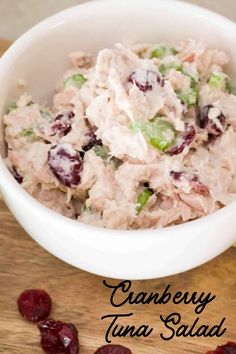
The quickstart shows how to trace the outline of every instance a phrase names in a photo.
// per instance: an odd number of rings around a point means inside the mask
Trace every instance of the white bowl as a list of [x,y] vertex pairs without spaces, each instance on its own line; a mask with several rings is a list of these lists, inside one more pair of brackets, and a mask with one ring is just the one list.
[[[99,49],[112,46],[116,42],[130,43],[135,42],[175,42],[189,38],[202,39],[211,46],[221,48],[231,55],[231,63],[236,63],[236,25],[223,17],[201,8],[180,2],[161,0],[104,0],[97,2],[90,2],[64,11],[42,22],[17,40],[0,61],[0,111],[1,115],[10,99],[18,95],[17,80],[22,77],[28,84],[28,90],[36,100],[42,103],[52,96],[55,85],[69,66],[68,53],[78,49],[96,53]],[[233,203],[209,216],[184,224],[157,230],[120,231],[103,229],[79,223],[59,215],[43,206],[26,193],[10,174],[2,159],[0,159],[0,190],[8,206],[22,226],[40,245],[59,258],[77,267],[99,275],[116,278],[145,279],[166,276],[191,269],[213,258],[228,248],[236,239],[236,202]],[[230,74],[236,79],[236,65],[229,67]],[[0,140],[1,153],[4,158],[3,136]]]

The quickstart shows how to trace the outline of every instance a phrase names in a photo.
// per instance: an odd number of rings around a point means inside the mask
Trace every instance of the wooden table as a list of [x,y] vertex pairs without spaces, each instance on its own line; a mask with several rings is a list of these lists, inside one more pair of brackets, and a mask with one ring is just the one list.
[[[236,248],[231,248],[223,254],[207,264],[183,274],[157,280],[132,282],[132,290],[136,292],[144,291],[148,292],[155,291],[162,292],[169,283],[173,293],[179,290],[184,291],[210,292],[216,295],[216,299],[208,305],[200,317],[201,323],[212,325],[216,324],[225,316],[227,332],[221,338],[187,337],[175,338],[169,341],[165,341],[160,338],[160,333],[163,332],[164,326],[160,319],[160,314],[166,316],[173,312],[180,312],[184,323],[191,325],[197,316],[192,305],[175,305],[171,304],[161,305],[125,305],[117,309],[112,307],[110,303],[110,290],[103,285],[103,278],[76,269],[64,263],[48,253],[33,241],[19,225],[4,204],[0,201],[0,353],[9,354],[42,354],[39,344],[39,335],[36,325],[24,321],[18,313],[16,306],[16,299],[20,292],[26,288],[43,288],[51,294],[53,301],[52,317],[58,319],[74,323],[79,330],[81,354],[93,354],[96,348],[105,342],[104,336],[109,324],[107,320],[100,321],[102,316],[109,314],[134,312],[134,317],[127,322],[138,326],[145,323],[154,328],[153,332],[148,338],[124,338],[113,341],[132,348],[133,354],[176,354],[191,353],[202,354],[211,349],[230,340],[236,340],[235,328],[236,324]],[[0,42],[0,52],[8,46],[8,42]],[[117,285],[118,281],[106,279],[110,283]]]

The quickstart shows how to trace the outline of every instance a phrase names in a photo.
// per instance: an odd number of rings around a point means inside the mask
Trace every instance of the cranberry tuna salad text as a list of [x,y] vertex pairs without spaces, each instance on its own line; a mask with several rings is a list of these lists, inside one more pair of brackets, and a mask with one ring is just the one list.
[[172,47],[164,44],[156,45],[137,44],[130,47],[117,44],[114,49],[102,49],[96,57],[79,51],[69,55],[75,68],[66,73],[55,95],[50,109],[38,104],[26,93],[10,106],[4,118],[5,136],[8,149],[6,163],[15,178],[27,192],[47,207],[66,216],[81,222],[107,228],[120,229],[158,228],[195,219],[211,213],[236,199],[236,101],[229,76],[224,73],[224,67],[228,62],[227,54],[215,49],[209,49],[200,41],[189,40]]

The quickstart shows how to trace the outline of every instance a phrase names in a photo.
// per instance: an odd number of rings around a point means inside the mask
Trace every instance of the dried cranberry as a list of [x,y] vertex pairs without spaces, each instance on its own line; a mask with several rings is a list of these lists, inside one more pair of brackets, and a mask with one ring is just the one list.
[[192,143],[194,139],[196,134],[195,127],[192,125],[188,125],[190,124],[186,125],[186,129],[182,136],[177,140],[177,144],[173,146],[169,149],[166,152],[171,155],[175,155],[179,154],[183,152],[184,148]]
[[182,172],[170,171],[170,175],[173,179],[174,183],[177,187],[179,186],[181,187],[180,183],[187,183],[191,189],[191,192],[194,193],[206,196],[209,195],[209,190],[207,186],[205,185],[200,181],[198,176],[194,174],[195,175],[189,175],[186,173]]
[[123,346],[119,345],[116,345],[111,344],[103,346],[96,350],[97,351],[93,354],[132,354],[131,350]]
[[236,354],[236,343],[232,342],[228,342],[227,344],[220,346],[217,347],[216,350],[212,351],[209,351],[205,354]]
[[[226,121],[225,117],[219,108],[212,105],[208,105],[204,107],[203,107],[200,113],[199,120],[199,125],[202,129],[206,129],[210,135],[217,136],[223,133],[224,131],[225,121]],[[211,113],[213,110],[213,114],[214,118],[211,117]],[[218,120],[218,125],[217,123]]]
[[81,180],[81,174],[83,166],[82,161],[80,155],[71,145],[67,143],[62,143],[64,144],[59,144],[51,148],[48,153],[48,164],[52,172],[59,181],[63,184],[68,187],[78,186]]
[[183,172],[170,171],[170,176],[176,181],[180,181],[182,176],[183,176]]
[[21,184],[22,184],[23,180],[23,178],[19,173],[15,167],[13,166],[11,171],[13,176],[18,183]]
[[135,71],[129,76],[128,81],[129,82],[136,85],[141,91],[145,92],[149,90],[152,90],[153,86],[157,83],[161,86],[163,87],[164,85],[164,80],[157,72],[143,69],[138,69]]
[[207,186],[205,185],[200,181],[199,182],[199,177],[195,175],[194,175],[192,179],[190,180],[190,184],[192,188],[192,191],[198,194],[205,195],[205,196],[209,195],[209,190]]
[[72,119],[74,117],[74,113],[72,111],[61,114],[60,114],[56,117],[54,122],[51,127],[52,133],[52,135],[56,135],[56,134],[60,137],[62,137],[66,135],[71,131]]
[[64,323],[60,321],[56,321],[52,319],[41,321],[37,324],[41,334],[41,345],[44,351],[49,354],[77,354],[79,351],[79,346],[78,333],[76,327],[72,324],[68,323]]
[[102,145],[102,141],[101,139],[97,139],[97,137],[93,131],[89,132],[91,133],[88,133],[89,140],[88,144],[87,144],[83,147],[83,151],[87,152],[88,151],[92,149],[95,145]]
[[47,318],[51,310],[52,303],[50,297],[46,291],[38,289],[28,289],[23,292],[19,297],[17,301],[19,311],[23,317],[27,320],[32,321],[38,321]]

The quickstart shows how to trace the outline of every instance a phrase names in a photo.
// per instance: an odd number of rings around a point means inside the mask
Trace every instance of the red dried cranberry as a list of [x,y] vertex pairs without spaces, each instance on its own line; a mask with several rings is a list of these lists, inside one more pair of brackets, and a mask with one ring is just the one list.
[[220,346],[217,347],[216,350],[212,351],[209,351],[205,354],[236,354],[236,343],[232,342],[228,342],[227,344]]
[[13,176],[18,183],[21,184],[22,184],[23,180],[23,178],[19,173],[15,167],[13,166],[11,171]]
[[78,333],[76,327],[72,324],[68,323],[64,323],[60,321],[56,321],[52,319],[41,321],[37,324],[41,334],[41,345],[44,351],[49,354],[78,354],[79,350],[79,346]]
[[141,91],[145,92],[149,90],[152,90],[153,86],[157,83],[161,86],[163,87],[164,85],[164,81],[163,79],[157,72],[143,69],[138,69],[135,71],[129,76],[128,81],[129,82],[136,85]]
[[178,188],[180,182],[181,183],[188,183],[191,189],[191,192],[194,193],[206,196],[209,195],[209,190],[207,186],[205,185],[200,181],[198,176],[194,174],[195,175],[189,175],[186,173],[182,172],[170,171],[170,175],[173,179],[174,181],[173,185],[174,183]]
[[171,155],[175,155],[179,154],[183,152],[184,148],[192,143],[194,139],[196,134],[195,127],[192,125],[186,125],[186,129],[182,136],[177,140],[177,144],[172,147],[166,151],[167,153]]
[[68,134],[71,130],[72,121],[71,121],[74,116],[74,114],[71,110],[71,112],[67,112],[63,114],[59,114],[55,119],[55,120],[51,127],[52,131],[52,136],[57,134],[60,138]]
[[59,144],[51,148],[48,153],[48,164],[52,172],[59,181],[64,185],[68,187],[78,186],[81,180],[81,174],[83,166],[81,158],[79,153],[71,145],[67,143],[62,143],[64,144]]
[[174,180],[179,181],[180,181],[181,177],[183,176],[183,172],[170,171],[170,175]]
[[111,344],[103,346],[96,350],[97,351],[93,354],[132,354],[131,350],[123,346],[119,345],[116,345]]
[[88,136],[90,140],[89,140],[88,144],[83,147],[83,151],[87,152],[88,151],[92,149],[95,145],[102,145],[102,141],[101,139],[97,139],[97,137],[93,131],[92,130],[89,134],[88,132]]
[[[204,107],[203,107],[200,113],[199,120],[199,125],[202,129],[206,129],[210,135],[217,136],[218,136],[224,132],[225,125],[225,121],[226,121],[225,117],[219,108],[212,105],[208,105]],[[213,118],[211,118],[210,114],[213,111],[214,120]],[[218,120],[218,125],[217,123]]]
[[23,317],[27,320],[32,321],[38,321],[47,318],[51,310],[52,303],[50,297],[46,291],[38,289],[28,289],[23,292],[19,297],[17,301],[19,311]]
[[207,186],[205,185],[200,181],[199,182],[199,177],[195,175],[194,175],[192,179],[190,180],[190,184],[192,188],[193,192],[194,192],[198,194],[204,195],[206,195],[204,196],[209,195],[209,190]]

